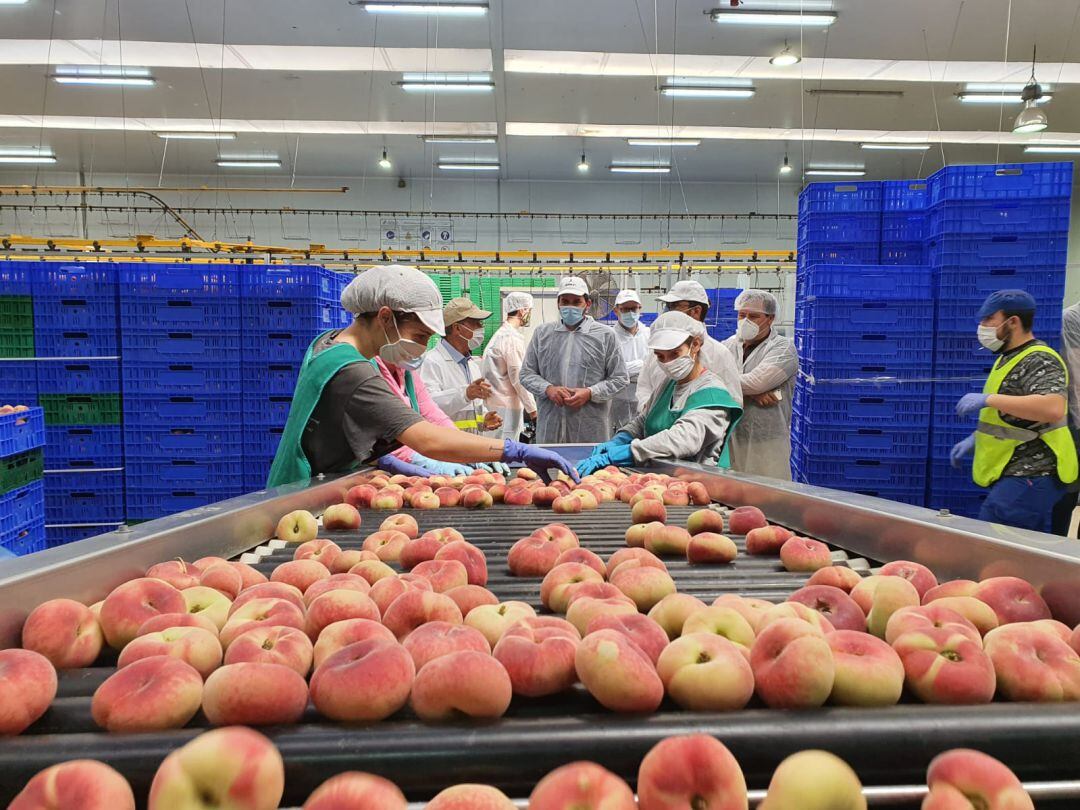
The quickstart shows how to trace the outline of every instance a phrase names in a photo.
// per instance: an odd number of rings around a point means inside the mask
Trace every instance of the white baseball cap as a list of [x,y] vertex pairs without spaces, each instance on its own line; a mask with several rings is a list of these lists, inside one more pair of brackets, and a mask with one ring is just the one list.
[[415,313],[424,325],[440,336],[445,334],[442,297],[437,287],[428,276],[413,267],[398,265],[374,266],[357,275],[342,291],[340,300],[343,308],[356,315],[376,312],[383,306],[395,311]]
[[648,349],[665,351],[677,348],[693,337],[704,335],[706,331],[704,324],[692,318],[684,312],[670,311],[659,316],[652,326],[648,342]]
[[678,282],[665,294],[657,299],[668,304],[680,301],[688,301],[697,303],[708,304],[709,300],[704,287],[698,282],[691,280],[683,280]]
[[615,306],[630,302],[641,304],[641,300],[637,292],[631,289],[624,289],[619,292],[615,300]]
[[558,286],[557,295],[567,294],[585,296],[589,296],[589,291],[586,282],[581,277],[567,276],[561,278]]

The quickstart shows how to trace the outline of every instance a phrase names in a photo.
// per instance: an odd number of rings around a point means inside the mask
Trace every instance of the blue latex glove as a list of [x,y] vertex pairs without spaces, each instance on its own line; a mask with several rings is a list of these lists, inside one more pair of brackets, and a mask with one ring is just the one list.
[[508,464],[521,463],[536,472],[545,483],[550,483],[551,478],[548,471],[552,468],[557,468],[572,478],[576,483],[580,482],[580,477],[577,472],[566,459],[554,452],[534,445],[524,444],[507,438],[504,442],[503,462]]
[[398,474],[423,477],[427,478],[431,476],[432,472],[416,465],[405,462],[392,455],[388,454],[380,458],[377,463],[378,468],[383,470],[392,474]]
[[966,457],[973,455],[975,447],[975,434],[973,433],[961,441],[954,445],[950,452],[950,463],[953,468],[960,469],[964,466],[963,461]]
[[575,466],[579,474],[584,477],[594,472],[607,466],[611,463],[610,459],[606,453],[602,453],[592,455],[578,462]]
[[448,476],[465,476],[473,472],[472,468],[466,465],[452,463],[431,459],[415,451],[413,451],[412,463],[429,471],[433,474]]
[[969,417],[973,415],[978,415],[979,411],[987,406],[988,395],[981,393],[970,393],[964,395],[958,402],[955,409],[958,416],[963,417]]
[[619,432],[608,441],[597,445],[593,449],[591,455],[597,455],[605,452],[610,448],[628,445],[632,442],[633,437],[630,433],[624,432]]
[[500,474],[509,479],[513,474],[510,468],[505,464],[501,462],[483,462],[475,464],[476,468],[492,474]]
[[610,463],[618,467],[623,467],[632,466],[634,462],[632,452],[631,445],[629,443],[610,448],[606,454],[610,460]]

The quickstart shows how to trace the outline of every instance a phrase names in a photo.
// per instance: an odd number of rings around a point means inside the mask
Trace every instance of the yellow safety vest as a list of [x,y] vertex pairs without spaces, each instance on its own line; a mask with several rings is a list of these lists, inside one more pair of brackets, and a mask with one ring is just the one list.
[[[988,487],[998,480],[1011,459],[1016,448],[1030,441],[1041,440],[1054,452],[1057,460],[1057,474],[1062,483],[1069,484],[1076,480],[1078,475],[1078,461],[1076,448],[1067,425],[1067,420],[1035,430],[1011,426],[1003,420],[998,410],[988,407],[981,410],[975,437],[975,450],[973,466],[973,479],[979,486]],[[1065,366],[1058,354],[1048,346],[1036,345],[1025,349],[1003,364],[998,360],[988,377],[983,390],[986,395],[998,393],[1005,378],[1022,359],[1035,352],[1049,353]]]

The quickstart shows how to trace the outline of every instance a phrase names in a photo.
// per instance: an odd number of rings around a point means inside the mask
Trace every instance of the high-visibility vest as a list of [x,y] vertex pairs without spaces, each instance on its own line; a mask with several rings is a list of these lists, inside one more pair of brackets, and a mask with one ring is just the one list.
[[[973,466],[973,479],[979,486],[988,487],[998,480],[1012,458],[1016,447],[1031,441],[1042,441],[1053,451],[1057,462],[1057,474],[1062,483],[1069,484],[1076,480],[1078,475],[1077,451],[1066,420],[1036,430],[1017,427],[1006,423],[997,409],[986,407],[981,410],[975,437],[975,450]],[[1022,359],[1038,351],[1050,354],[1065,366],[1060,357],[1052,348],[1044,345],[1034,345],[1025,349],[1003,364],[999,359],[988,377],[983,390],[984,394],[996,394],[1007,376]]]

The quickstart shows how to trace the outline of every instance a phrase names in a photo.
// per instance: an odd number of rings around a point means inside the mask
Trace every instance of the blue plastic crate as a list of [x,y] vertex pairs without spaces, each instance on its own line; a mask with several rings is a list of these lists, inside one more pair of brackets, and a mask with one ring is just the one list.
[[343,275],[318,266],[298,265],[247,265],[240,269],[241,295],[245,298],[284,298],[289,299],[322,298],[332,301],[337,301],[341,291],[338,277]]
[[291,361],[280,362],[254,361],[246,357],[241,370],[244,394],[259,393],[269,395],[280,395],[293,396],[302,358]]
[[340,312],[344,312],[338,303],[313,300],[293,300],[272,298],[270,299],[247,299],[242,302],[242,325],[245,333],[259,333],[267,330],[282,331],[302,331],[313,336],[330,329],[341,328]]
[[241,267],[227,264],[200,264],[192,263],[175,265],[125,264],[119,267],[119,283],[122,295],[134,297],[161,294],[221,298],[232,296],[239,297]]
[[38,402],[37,362],[30,360],[10,360],[0,358],[0,405],[7,404],[15,405],[19,404],[34,405]]
[[926,430],[929,424],[932,387],[930,383],[905,383],[857,384],[823,382],[812,384],[800,375],[793,397],[793,410],[800,418],[816,424],[859,427],[864,426],[884,426]]
[[125,479],[128,487],[138,490],[156,489],[161,490],[189,489],[206,491],[218,489],[231,491],[237,487],[243,473],[243,463],[238,455],[211,459],[172,458],[162,457],[157,459],[136,461],[128,457],[125,462]]
[[799,196],[799,214],[850,212],[879,213],[882,209],[882,184],[878,181],[866,181],[849,183],[831,182],[820,182],[808,184]]
[[44,480],[45,492],[45,515],[47,524],[56,524],[88,522],[101,523],[122,522],[124,518],[124,471],[79,470],[46,473]]
[[1073,167],[1071,162],[1042,162],[1020,164],[962,165],[944,167],[929,178],[930,196],[929,201],[931,205],[946,201],[971,200],[1067,199],[1071,196]]
[[834,378],[833,374],[841,376],[895,376],[903,378],[927,377],[931,367],[931,359],[926,335],[899,336],[885,332],[840,335],[795,329],[795,340],[800,359],[807,367],[807,373],[818,378]]
[[292,397],[288,395],[267,395],[245,392],[243,399],[243,425],[279,427],[285,425],[292,402]]
[[802,445],[801,469],[809,482],[821,486],[834,487],[851,491],[884,488],[897,489],[902,488],[921,493],[925,485],[926,471],[925,457],[915,459],[893,460],[878,458],[856,458],[846,455],[830,455],[814,453],[811,448]]
[[248,493],[265,489],[269,475],[270,468],[273,462],[274,456],[245,456],[245,470],[243,482],[244,491]]
[[927,432],[898,427],[848,427],[819,425],[806,420],[792,423],[792,435],[801,445],[804,453],[811,456],[820,455],[853,457],[858,458],[925,459],[928,446]]
[[65,545],[85,539],[114,531],[120,527],[121,523],[79,524],[45,525],[46,548],[53,548]]
[[909,212],[886,213],[882,215],[881,230],[880,237],[882,242],[899,242],[904,243],[919,242],[925,239],[928,233],[928,217],[923,211]]
[[891,242],[883,240],[880,247],[880,264],[893,266],[900,265],[926,266],[927,262],[927,251],[925,243],[921,241],[915,242]]
[[37,480],[0,496],[0,534],[13,531],[20,527],[43,519],[45,513],[44,488],[41,480]]
[[115,325],[98,328],[74,327],[47,327],[40,321],[35,318],[35,343],[37,355],[41,357],[64,358],[118,358],[120,354],[117,331]]
[[809,268],[819,264],[838,265],[875,265],[879,264],[880,250],[879,243],[844,244],[840,243],[818,243],[812,242],[806,245],[800,245],[798,251],[800,266]]
[[45,431],[44,410],[39,407],[32,407],[28,410],[4,415],[0,415],[0,457],[5,457],[40,447],[45,444]]
[[116,295],[119,265],[108,262],[91,262],[87,263],[46,261],[32,263],[33,294],[35,298],[44,298],[56,300],[72,297],[115,298]]
[[239,426],[239,422],[215,425],[200,421],[186,423],[175,423],[170,426],[137,426],[129,424],[125,426],[124,448],[126,461],[130,465],[152,462],[163,458],[205,460],[239,457],[243,452],[243,428]]
[[928,300],[932,298],[932,274],[927,267],[901,267],[872,264],[855,265],[826,263],[813,265],[799,274],[797,299],[832,298],[847,301],[854,300],[901,301]]
[[942,272],[934,281],[939,294],[936,310],[938,332],[972,333],[978,324],[977,314],[986,297],[994,291],[1005,289],[1024,289],[1036,299],[1035,331],[1039,332],[1042,324],[1046,324],[1045,335],[1060,332],[1060,315],[1065,286],[1065,273],[1055,268],[1038,271],[1020,271],[1009,269],[963,273]]
[[116,360],[72,359],[39,359],[37,371],[38,386],[40,394],[117,394],[120,390],[120,363]]
[[805,245],[818,244],[879,242],[882,236],[881,223],[881,216],[879,212],[869,213],[833,213],[800,215],[798,223],[798,244],[801,249]]
[[[966,438],[975,430],[977,422],[971,418],[966,418],[953,425],[945,424],[935,424],[930,433],[928,448],[928,456],[932,461],[939,460],[948,465],[952,448],[958,443]],[[971,461],[969,457],[964,464],[966,474],[970,479]]]
[[124,400],[124,423],[130,427],[147,426],[168,426],[195,422],[224,423],[240,423],[241,413],[238,398],[233,394],[206,393],[201,391],[194,391],[189,393],[165,394],[126,394]]
[[244,432],[244,448],[245,458],[273,458],[276,453],[283,431],[283,425],[270,426],[249,425],[245,423]]
[[922,211],[928,206],[929,196],[929,183],[925,180],[897,180],[895,181],[882,181],[882,207],[883,215],[892,212],[902,212]]
[[150,520],[198,508],[237,496],[241,494],[241,486],[237,484],[229,488],[204,488],[146,489],[128,487],[125,498],[128,521],[137,521]]
[[928,248],[928,263],[936,267],[974,270],[985,268],[1003,268],[1008,269],[1064,266],[1067,258],[1068,239],[1066,234],[1053,234],[1043,235],[947,235],[931,239]]
[[123,433],[120,425],[50,425],[46,427],[47,441],[44,452],[46,470],[115,468],[123,466]]
[[125,397],[130,394],[188,394],[192,396],[208,394],[240,394],[239,358],[234,357],[219,362],[209,363],[183,363],[123,362],[123,381]]
[[[935,334],[953,337],[962,337],[977,341],[973,336],[979,323],[978,312],[983,301],[969,300],[961,301],[937,301]],[[1038,310],[1035,315],[1033,329],[1037,337],[1043,340],[1057,350],[1059,346],[1062,321],[1062,311],[1056,302],[1056,297],[1037,296]]]
[[0,531],[0,547],[16,556],[23,556],[45,550],[46,546],[45,537],[45,526],[43,518],[39,518],[32,522],[19,526],[9,531]]
[[140,294],[134,297],[121,287],[119,314],[121,331],[146,329],[149,323],[166,330],[201,330],[219,332],[239,332],[241,321],[240,300],[236,297],[221,298],[200,296]]
[[243,362],[256,362],[269,363],[281,359],[291,359],[302,360],[311,344],[326,329],[310,330],[298,325],[288,330],[244,330],[244,355]]
[[171,328],[167,331],[125,330],[123,337],[123,358],[125,364],[155,363],[160,365],[174,363],[219,363],[231,358],[238,358],[241,346],[241,336],[239,330],[221,332],[208,330],[188,331],[178,331]]
[[1070,202],[1068,198],[1058,200],[978,201],[941,203],[932,207],[929,211],[927,236],[974,234],[995,235],[1021,235],[1030,234],[1067,236],[1070,220]]
[[49,356],[93,356],[83,353],[68,355],[60,353],[69,348],[65,342],[53,347],[51,334],[88,332],[94,347],[98,349],[100,355],[115,355],[118,317],[117,266],[108,263],[78,264],[66,264],[46,262],[34,269],[34,297],[35,341],[39,355],[47,350]]
[[[850,486],[831,486],[830,488],[853,493],[916,506],[924,506],[924,491],[920,488],[908,488],[904,487],[894,488],[882,487],[858,488]],[[799,471],[793,475],[793,479],[798,482],[820,486],[827,486],[809,481],[805,473]]]
[[0,296],[33,296],[33,270],[38,266],[39,262],[5,261],[0,259]]
[[846,300],[819,298],[796,303],[794,327],[815,330],[818,335],[830,334],[845,335],[887,330],[894,336],[917,334],[924,337],[933,331],[934,307],[930,301],[879,301],[854,299]]
[[936,334],[934,342],[934,356],[935,368],[946,369],[973,369],[985,379],[984,371],[988,374],[997,359],[997,355],[983,348],[978,342],[972,331],[966,334],[954,335],[946,333]]

